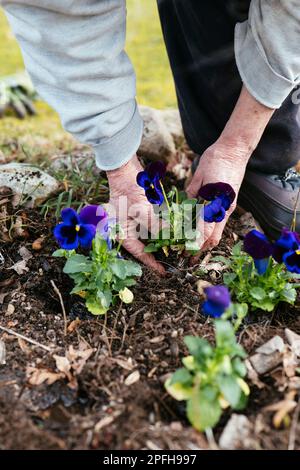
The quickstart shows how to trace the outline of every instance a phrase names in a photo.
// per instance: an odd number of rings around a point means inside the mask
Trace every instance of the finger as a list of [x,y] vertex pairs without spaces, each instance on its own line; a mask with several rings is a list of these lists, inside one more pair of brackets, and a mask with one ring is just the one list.
[[203,251],[212,249],[219,245],[225,227],[228,220],[228,215],[222,222],[215,224],[215,227],[209,238],[206,241],[203,246]]
[[198,230],[200,234],[199,238],[197,238],[197,242],[199,246],[199,253],[196,255],[191,257],[190,261],[190,265],[193,266],[198,263],[201,253],[207,248],[205,248],[207,241],[208,240],[209,240],[213,233],[215,229],[215,223],[205,223],[202,219],[198,224]]
[[134,221],[135,226],[139,225],[147,230],[145,234],[144,232],[145,238],[149,238],[147,234],[150,234],[152,239],[156,240],[159,233],[162,228],[167,228],[168,226],[167,222],[159,218],[157,214],[154,211],[152,205],[143,203],[138,205],[134,210],[130,209],[130,213],[129,215]]
[[203,179],[201,176],[201,174],[199,166],[198,167],[191,181],[186,190],[187,194],[189,198],[193,198],[197,197],[199,190],[203,183]]
[[123,247],[138,260],[149,267],[155,271],[159,274],[163,276],[166,274],[165,270],[161,264],[155,259],[153,255],[144,252],[145,245],[139,240],[127,238],[127,239],[123,241]]

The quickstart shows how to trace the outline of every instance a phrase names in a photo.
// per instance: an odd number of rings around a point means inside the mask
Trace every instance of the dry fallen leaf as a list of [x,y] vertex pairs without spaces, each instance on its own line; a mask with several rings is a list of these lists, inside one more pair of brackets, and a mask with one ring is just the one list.
[[276,429],[280,428],[281,424],[290,420],[289,413],[297,406],[297,402],[294,399],[297,392],[293,390],[286,395],[284,400],[269,406],[265,407],[265,411],[274,411],[276,412],[273,418],[273,424]]
[[115,417],[113,416],[106,416],[96,423],[94,430],[95,433],[99,432],[100,430],[109,425],[114,421]]
[[5,315],[8,316],[9,316],[13,314],[15,310],[15,306],[13,304],[9,303],[7,307]]
[[140,374],[138,370],[133,372],[125,379],[125,385],[130,386],[139,381],[140,379]]
[[122,368],[126,370],[131,371],[134,367],[134,366],[130,357],[127,361],[123,359],[115,358],[111,358],[112,362],[117,364],[118,365]]
[[18,273],[16,274],[22,275],[30,270],[29,269],[27,266],[27,264],[26,260],[21,260],[19,261],[9,268],[7,269],[12,269]]
[[283,365],[284,371],[287,377],[290,378],[294,377],[296,374],[296,370],[299,366],[296,355],[293,351],[286,351],[284,354],[283,361]]
[[165,336],[164,335],[160,335],[160,336],[155,337],[149,340],[149,342],[153,344],[157,344],[163,342],[165,338]]
[[53,355],[56,365],[56,367],[59,372],[55,372],[44,369],[40,369],[33,367],[27,367],[27,375],[30,385],[39,385],[45,382],[49,385],[57,381],[58,380],[67,378],[70,387],[76,388],[77,386],[76,376],[80,374],[89,357],[95,352],[95,349],[89,348],[85,342],[80,342],[79,349],[76,349],[71,345],[65,355],[66,356]]
[[39,237],[39,238],[35,240],[32,244],[32,249],[36,251],[40,251],[42,249],[44,241],[44,238],[43,237]]
[[204,298],[204,290],[207,288],[212,286],[213,285],[209,282],[205,280],[202,279],[197,282],[197,288],[198,292],[202,298],[203,296]]
[[46,383],[50,385],[54,383],[62,378],[64,378],[64,374],[62,373],[55,373],[50,371],[46,369],[39,369],[32,367],[28,366],[26,372],[29,384],[37,386]]
[[81,323],[81,320],[77,318],[78,319],[73,320],[69,325],[68,324],[67,331],[70,333],[74,332]]
[[29,347],[27,342],[21,338],[18,338],[18,342],[19,346],[22,351],[23,352],[27,355],[30,355],[31,353],[32,352],[30,347]]
[[21,247],[20,247],[19,251],[18,251],[23,260],[25,260],[27,261],[33,257],[33,256],[29,250],[24,246],[23,246]]
[[55,355],[53,355],[53,357],[55,360],[57,369],[65,375],[68,379],[70,381],[72,380],[72,376],[70,372],[71,368],[71,366],[70,362],[67,357]]

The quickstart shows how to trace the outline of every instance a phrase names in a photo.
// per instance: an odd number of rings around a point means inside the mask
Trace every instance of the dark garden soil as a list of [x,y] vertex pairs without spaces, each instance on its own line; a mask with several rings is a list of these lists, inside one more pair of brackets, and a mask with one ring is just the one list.
[[[39,343],[35,345],[0,329],[0,338],[6,345],[6,365],[0,365],[0,449],[192,449],[209,447],[205,436],[193,430],[186,420],[184,405],[173,400],[165,391],[163,385],[167,374],[179,367],[184,354],[183,337],[189,333],[212,339],[212,323],[200,313],[201,300],[196,284],[199,279],[188,266],[186,258],[167,260],[168,276],[163,280],[145,268],[143,276],[134,288],[135,300],[130,306],[120,305],[103,317],[89,316],[80,297],[70,297],[71,282],[62,272],[62,262],[50,256],[56,247],[50,233],[54,222],[50,217],[45,220],[38,211],[19,210],[18,215],[22,217],[24,226],[20,234],[0,243],[1,264],[0,285],[0,325]],[[276,430],[272,421],[274,412],[265,408],[284,399],[286,389],[274,375],[260,378],[259,386],[252,385],[249,405],[243,412],[254,425],[254,449],[287,449],[291,440],[291,432],[295,433],[293,448],[300,449],[300,429],[287,423]],[[276,334],[283,336],[284,328],[288,327],[300,334],[299,309],[284,306],[271,315],[253,314],[239,333],[240,342],[249,353]],[[227,228],[223,242],[215,252],[226,254],[235,242],[240,229],[239,217],[235,216]],[[62,296],[67,315],[68,331],[65,337],[61,302],[51,280],[55,284]],[[64,371],[63,358],[58,371],[57,356],[66,357],[73,357],[73,369]],[[216,442],[230,416],[228,411],[214,433]],[[221,273],[211,270],[203,278],[217,283]],[[45,373],[48,383],[39,384]],[[25,246],[33,256],[28,260],[28,252],[24,251]],[[295,409],[289,414],[292,421]],[[24,264],[15,266],[19,260]]]

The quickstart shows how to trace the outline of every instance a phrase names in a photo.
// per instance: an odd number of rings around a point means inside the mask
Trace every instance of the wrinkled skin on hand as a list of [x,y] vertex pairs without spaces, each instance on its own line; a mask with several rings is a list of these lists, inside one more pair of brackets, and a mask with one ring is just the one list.
[[[142,188],[137,185],[136,180],[137,174],[144,169],[135,155],[130,161],[119,169],[107,172],[110,190],[110,203],[113,207],[117,216],[117,219],[124,233],[123,247],[138,260],[151,268],[161,275],[166,274],[163,266],[150,254],[144,253],[145,245],[138,239],[136,234],[139,226],[150,227],[152,231],[157,233],[158,229],[158,223],[155,217],[152,205],[148,201]],[[122,208],[127,200],[127,210],[120,210],[120,205]]]
[[[187,189],[188,197],[197,197],[198,192],[201,187],[209,183],[224,182],[230,184],[238,195],[245,173],[248,158],[245,158],[245,152],[239,150],[238,146],[225,144],[219,141],[207,149],[202,155],[197,169]],[[229,217],[236,208],[236,199],[227,212],[224,220],[219,223],[204,223],[203,220],[199,222],[199,230],[202,234],[202,238],[198,240],[199,244],[199,249],[204,250],[211,249],[219,244],[225,226]],[[194,263],[198,257],[193,257]]]

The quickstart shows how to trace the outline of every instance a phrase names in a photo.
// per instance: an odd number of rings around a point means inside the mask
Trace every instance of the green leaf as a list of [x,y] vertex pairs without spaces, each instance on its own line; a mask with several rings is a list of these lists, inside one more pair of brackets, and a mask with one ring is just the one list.
[[184,341],[189,350],[190,354],[195,357],[195,358],[201,362],[204,358],[212,356],[213,350],[211,346],[208,341],[202,338],[191,336],[185,336]]
[[199,243],[195,240],[188,240],[187,242],[186,240],[185,247],[186,251],[195,252],[201,251],[200,250]]
[[224,283],[229,286],[230,285],[236,280],[237,276],[237,274],[233,273],[224,273],[223,278]]
[[253,287],[250,291],[251,296],[255,299],[259,301],[260,301],[266,298],[267,295],[265,290],[263,288],[259,287]]
[[173,374],[170,381],[170,385],[172,385],[176,383],[180,383],[186,385],[191,385],[192,383],[192,377],[189,371],[185,368],[180,368]]
[[63,270],[63,272],[67,274],[78,273],[90,273],[92,270],[92,263],[86,256],[78,254],[74,254],[73,256],[68,259],[65,266]]
[[106,291],[102,291],[98,292],[98,297],[101,303],[101,306],[107,310],[110,306],[112,301],[112,292],[109,290],[104,290]]
[[195,199],[186,199],[182,201],[182,204],[185,205],[192,205],[193,207],[197,205],[198,201],[198,200],[194,198]]
[[241,377],[245,377],[247,373],[247,369],[245,363],[239,358],[237,357],[232,360],[232,367],[234,371],[237,375]]
[[241,254],[242,246],[242,242],[240,242],[236,244],[232,249],[232,254],[235,256],[239,256]]
[[62,249],[57,249],[59,250],[54,251],[52,255],[54,257],[66,257],[66,250]]
[[232,346],[236,344],[236,340],[235,333],[233,327],[229,321],[220,320],[216,320],[215,323],[216,334],[215,332],[217,347],[221,347],[220,348],[228,346]]
[[296,289],[293,288],[291,284],[290,287],[283,290],[282,295],[283,299],[289,303],[294,304],[294,301],[295,303],[297,297],[297,293]]
[[87,300],[86,302],[86,306],[89,312],[93,314],[94,315],[104,315],[107,311],[108,309],[102,306],[99,301],[97,301],[94,299],[90,300]]
[[[220,405],[217,399],[217,395],[209,386],[203,389],[194,388],[192,394],[191,398],[187,401],[187,415],[189,420],[195,429],[201,432],[214,427],[218,422],[221,416],[222,412]],[[206,393],[211,390],[214,393]]]
[[213,262],[220,262],[224,264],[225,265],[230,265],[230,260],[224,256],[220,255],[212,257],[210,261]]
[[238,411],[241,410],[245,409],[247,405],[248,401],[248,396],[247,396],[242,392],[241,394],[239,403],[233,408]]
[[189,386],[182,384],[178,382],[173,384],[171,384],[171,379],[168,379],[165,383],[165,387],[168,393],[175,399],[179,401],[187,400],[191,397],[192,393],[193,390],[191,386]]
[[155,243],[151,243],[147,245],[146,245],[144,249],[145,254],[146,253],[150,253],[157,252],[158,250],[158,248]]
[[258,302],[252,302],[252,306],[256,307],[257,308],[268,312],[272,312],[278,302],[272,302],[271,300],[265,299],[265,300]]
[[237,406],[239,404],[242,392],[241,388],[240,387],[235,378],[236,377],[230,376],[222,376],[218,378],[217,382],[221,391],[221,392],[224,397],[233,408]]
[[182,362],[186,369],[188,369],[190,371],[194,371],[196,368],[195,358],[191,355],[187,356],[182,359]]
[[126,278],[127,274],[126,266],[125,265],[124,261],[120,259],[116,259],[115,261],[111,263],[110,267],[113,272],[118,278],[122,279],[122,280]]
[[125,264],[127,277],[132,276],[136,277],[140,277],[142,274],[142,270],[141,266],[137,263],[133,261],[129,260],[122,260],[124,264]]

